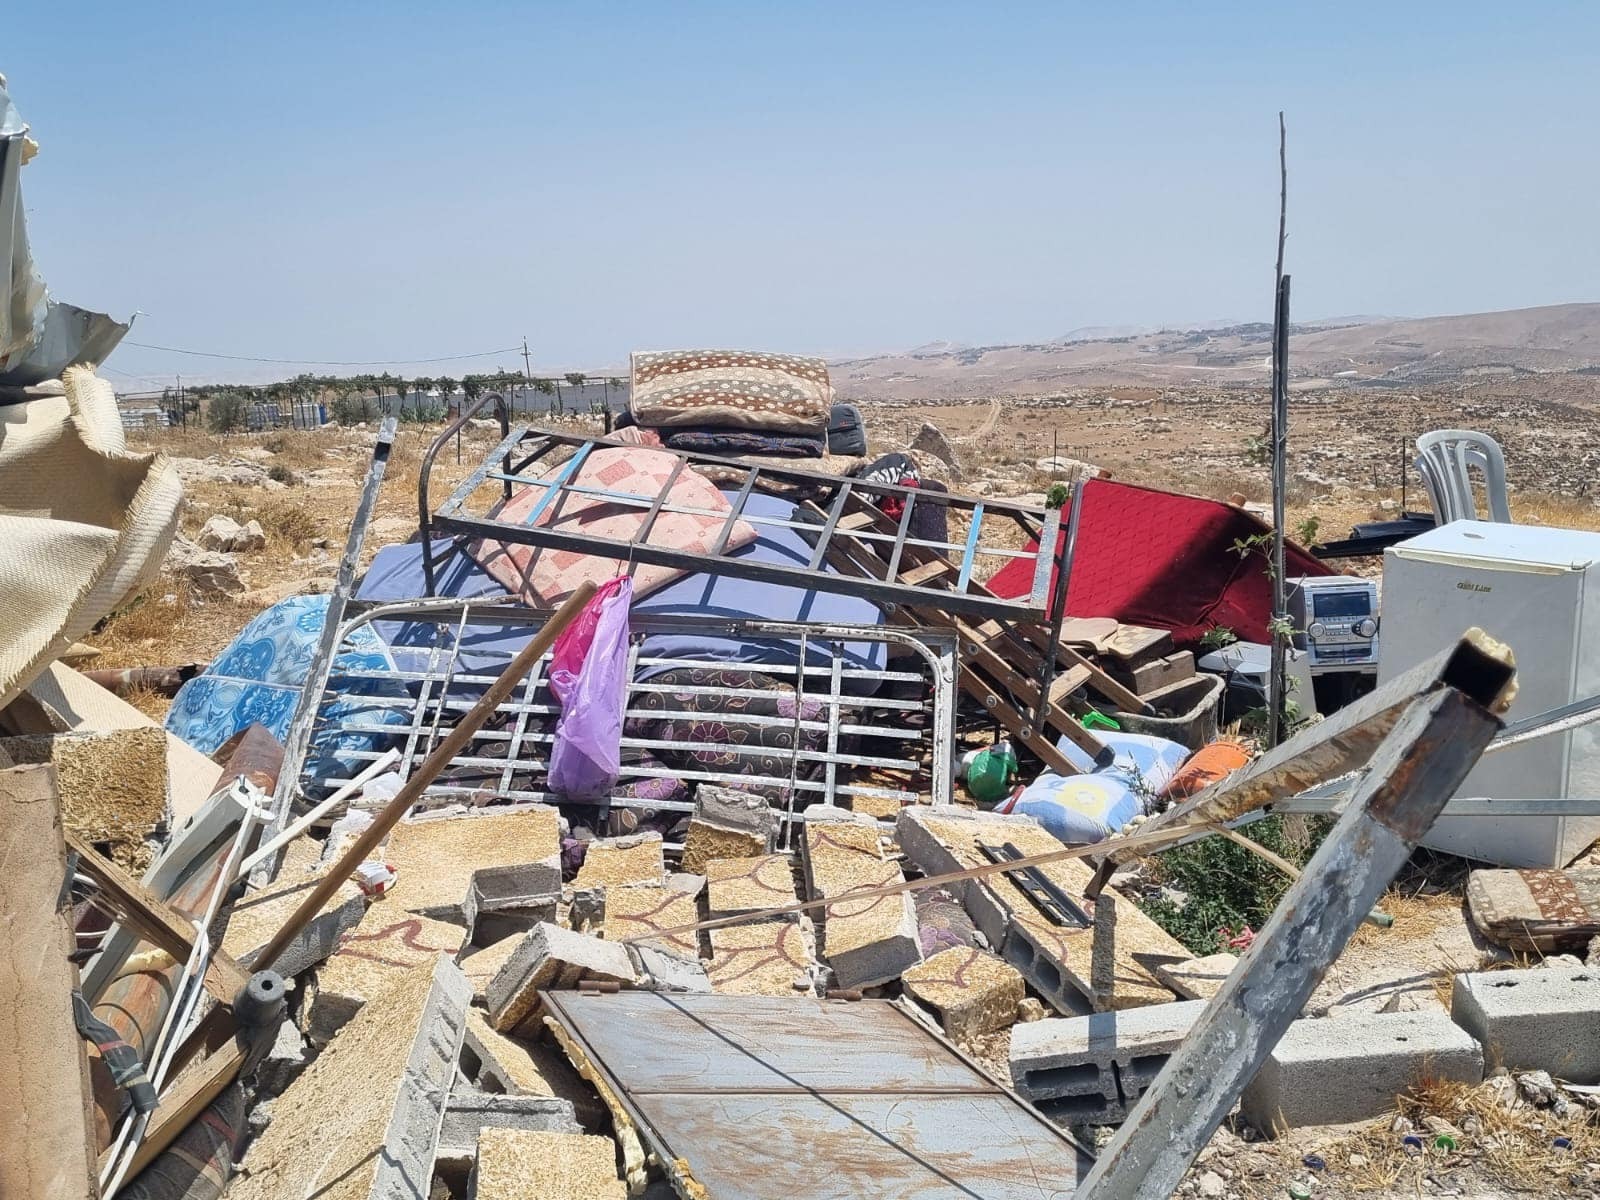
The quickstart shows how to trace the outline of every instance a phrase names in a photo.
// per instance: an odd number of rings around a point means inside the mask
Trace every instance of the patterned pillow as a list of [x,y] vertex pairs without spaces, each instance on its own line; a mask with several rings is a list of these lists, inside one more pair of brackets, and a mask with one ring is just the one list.
[[825,437],[833,396],[826,363],[818,358],[739,351],[670,351],[633,353],[630,410],[639,425],[654,427],[734,427]]
[[1600,869],[1581,868],[1565,870],[1543,869],[1481,869],[1470,872],[1467,890],[1468,911],[1475,926],[1488,940],[1515,950],[1553,953],[1574,950],[1580,953],[1600,931]]
[[[626,548],[617,547],[617,557],[603,557],[601,547],[592,555],[563,549],[506,543],[485,539],[472,548],[473,558],[503,586],[531,606],[559,604],[585,580],[600,584],[626,569]],[[694,513],[660,512],[650,530],[646,544],[707,555],[717,543],[732,506],[712,484],[689,467],[679,473],[668,496],[668,506],[698,510]],[[680,460],[664,451],[642,448],[599,448],[587,457],[570,483],[579,487],[637,496],[653,503]],[[533,527],[627,543],[634,541],[647,518],[648,508],[613,502],[580,492],[567,491],[538,514]],[[548,489],[531,484],[518,491],[493,513],[501,523],[524,524]],[[636,600],[684,574],[681,569],[637,563],[633,573]],[[739,519],[731,532],[725,549],[734,550],[755,541],[758,532],[748,523]],[[565,465],[551,468],[542,478],[551,480]]]

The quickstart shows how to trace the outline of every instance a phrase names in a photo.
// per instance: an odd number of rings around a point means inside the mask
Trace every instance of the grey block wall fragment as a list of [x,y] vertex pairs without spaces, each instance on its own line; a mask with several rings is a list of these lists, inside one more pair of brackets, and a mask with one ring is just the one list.
[[451,1095],[441,1123],[436,1157],[459,1162],[476,1158],[479,1131],[488,1128],[506,1128],[561,1133],[579,1133],[584,1132],[576,1119],[574,1106],[567,1100],[553,1097],[483,1093],[468,1089],[457,1091]]
[[638,975],[643,977],[641,985],[649,990],[686,993],[710,993],[712,990],[704,964],[698,959],[691,959],[666,952],[644,944],[637,944],[627,947],[636,964]]
[[537,992],[542,989],[575,987],[581,979],[591,978],[631,984],[636,976],[626,947],[543,922],[525,935],[505,964],[486,986],[485,996],[492,1026],[499,1032],[510,1032],[536,1018]]
[[1187,1001],[1072,1017],[1048,1019],[1016,1025],[1012,1031],[1010,1059],[1013,1084],[1020,1095],[1035,1102],[1049,1116],[1064,1123],[1115,1124],[1124,1119],[1145,1089],[1150,1085],[1205,1007],[1204,1001]]
[[1477,1084],[1484,1076],[1482,1047],[1442,1012],[1352,1013],[1330,1018],[1298,1020],[1292,1023],[1241,1097],[1241,1114],[1256,1129],[1277,1132],[1309,1125],[1341,1124],[1373,1118],[1391,1109],[1397,1097],[1425,1078]]
[[1600,968],[1551,968],[1458,974],[1453,981],[1451,1018],[1482,1045],[1489,1069],[1546,1070],[1553,1076],[1580,1084],[1600,1084]]

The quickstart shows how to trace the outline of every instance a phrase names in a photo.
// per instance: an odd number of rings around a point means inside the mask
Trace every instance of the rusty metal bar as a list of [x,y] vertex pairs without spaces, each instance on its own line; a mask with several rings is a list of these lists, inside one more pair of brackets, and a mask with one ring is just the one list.
[[1320,979],[1500,728],[1500,721],[1480,703],[1448,685],[1410,704],[1382,741],[1349,807],[1278,907],[1269,922],[1077,1190],[1077,1200],[1162,1200],[1170,1195],[1291,1022],[1298,1016]]

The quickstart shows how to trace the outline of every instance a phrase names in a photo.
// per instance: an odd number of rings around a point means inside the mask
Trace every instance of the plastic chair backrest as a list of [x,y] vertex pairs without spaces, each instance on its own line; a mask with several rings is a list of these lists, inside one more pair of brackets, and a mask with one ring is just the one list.
[[1507,494],[1504,459],[1500,446],[1486,434],[1465,430],[1439,430],[1426,433],[1417,439],[1418,458],[1415,462],[1429,493],[1438,523],[1478,519],[1471,469],[1475,468],[1483,474],[1488,501],[1489,521],[1511,523]]

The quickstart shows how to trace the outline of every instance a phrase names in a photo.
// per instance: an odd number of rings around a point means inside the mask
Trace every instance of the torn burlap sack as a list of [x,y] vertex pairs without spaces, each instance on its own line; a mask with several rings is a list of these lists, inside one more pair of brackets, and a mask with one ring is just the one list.
[[85,368],[68,368],[63,395],[44,395],[0,406],[0,644],[0,709],[38,674],[159,569],[177,526],[183,486],[175,470],[163,456],[127,453],[112,387]]

